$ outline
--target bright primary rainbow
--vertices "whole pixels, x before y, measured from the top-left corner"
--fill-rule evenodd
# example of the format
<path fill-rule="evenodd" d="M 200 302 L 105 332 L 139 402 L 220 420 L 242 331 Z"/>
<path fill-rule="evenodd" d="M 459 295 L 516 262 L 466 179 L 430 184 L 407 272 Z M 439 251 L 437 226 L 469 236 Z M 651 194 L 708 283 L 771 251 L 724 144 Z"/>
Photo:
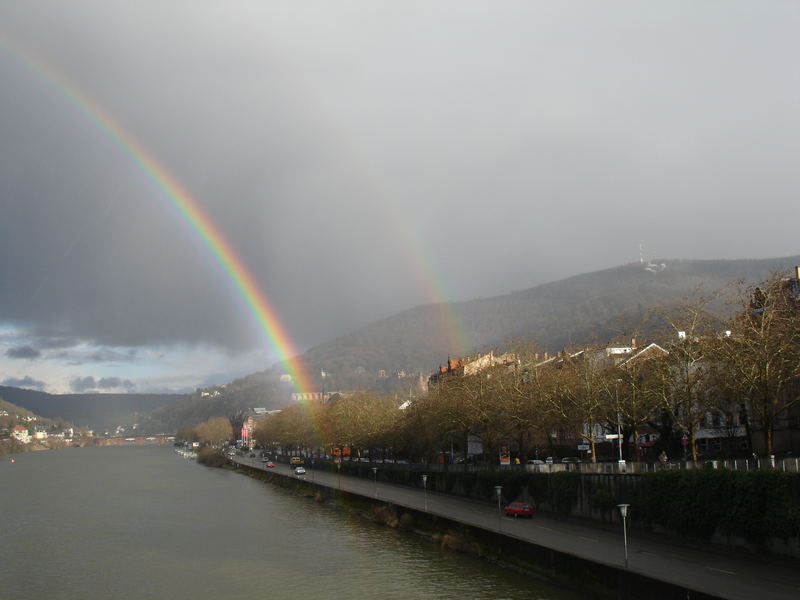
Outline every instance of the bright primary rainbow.
<path fill-rule="evenodd" d="M 301 392 L 313 391 L 314 387 L 311 380 L 299 359 L 289 336 L 270 303 L 243 262 L 207 214 L 197 202 L 163 165 L 139 143 L 137 139 L 86 93 L 51 65 L 30 51 L 2 36 L 0 40 L 0 47 L 5 47 L 9 52 L 71 103 L 91 122 L 112 139 L 124 152 L 130 156 L 197 234 L 223 269 L 229 279 L 243 299 L 264 333 L 270 346 L 291 376 L 296 389 Z"/>

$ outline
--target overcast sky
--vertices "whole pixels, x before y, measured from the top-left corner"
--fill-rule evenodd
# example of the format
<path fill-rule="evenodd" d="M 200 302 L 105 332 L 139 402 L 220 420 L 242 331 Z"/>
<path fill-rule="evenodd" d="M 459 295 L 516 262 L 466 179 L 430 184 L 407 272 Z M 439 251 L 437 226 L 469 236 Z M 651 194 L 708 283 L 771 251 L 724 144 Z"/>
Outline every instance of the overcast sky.
<path fill-rule="evenodd" d="M 577 274 L 636 261 L 642 243 L 646 258 L 764 258 L 797 254 L 800 135 L 800 2 L 666 1 L 344 2 L 44 0 L 33 2 L 0 2 L 0 383 L 56 391 L 183 390 L 263 369 L 276 359 L 238 295 L 208 250 L 131 157 L 30 66 L 18 49 L 27 46 L 105 109 L 175 176 L 211 217 L 256 279 L 300 350 L 421 303 L 496 295 Z"/>

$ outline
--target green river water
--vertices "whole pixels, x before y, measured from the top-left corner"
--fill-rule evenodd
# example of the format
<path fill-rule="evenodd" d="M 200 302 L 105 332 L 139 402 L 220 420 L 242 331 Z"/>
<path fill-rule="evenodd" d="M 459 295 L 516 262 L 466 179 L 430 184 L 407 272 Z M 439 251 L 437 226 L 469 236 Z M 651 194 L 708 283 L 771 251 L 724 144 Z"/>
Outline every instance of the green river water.
<path fill-rule="evenodd" d="M 169 599 L 394 599 L 417 598 L 444 599 L 533 599 L 578 600 L 581 596 L 469 556 L 440 550 L 430 542 L 352 516 L 231 471 L 203 467 L 176 454 L 170 447 L 109 447 L 36 452 L 0 457 L 0 600 Z"/>

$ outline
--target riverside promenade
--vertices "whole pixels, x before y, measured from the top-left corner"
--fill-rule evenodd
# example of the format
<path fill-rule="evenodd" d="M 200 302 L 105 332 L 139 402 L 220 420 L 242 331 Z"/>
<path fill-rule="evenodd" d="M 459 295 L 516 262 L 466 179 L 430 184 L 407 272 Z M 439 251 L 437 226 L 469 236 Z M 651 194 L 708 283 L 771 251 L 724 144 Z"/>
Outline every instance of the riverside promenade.
<path fill-rule="evenodd" d="M 457 496 L 443 494 L 324 471 L 309 469 L 303 479 L 317 485 L 441 517 L 616 569 L 625 570 L 622 528 L 581 520 L 565 520 L 547 513 L 537 513 L 533 519 L 513 519 L 499 515 L 497 506 Z M 628 573 L 684 587 L 689 600 L 694 592 L 728 600 L 798 600 L 800 596 L 800 561 L 788 558 L 745 554 L 711 546 L 701 547 L 660 540 L 652 535 L 642 535 L 628 529 Z M 233 460 L 238 464 L 289 478 L 297 478 L 286 464 L 276 463 L 274 468 L 266 468 L 259 458 L 237 457 Z"/>

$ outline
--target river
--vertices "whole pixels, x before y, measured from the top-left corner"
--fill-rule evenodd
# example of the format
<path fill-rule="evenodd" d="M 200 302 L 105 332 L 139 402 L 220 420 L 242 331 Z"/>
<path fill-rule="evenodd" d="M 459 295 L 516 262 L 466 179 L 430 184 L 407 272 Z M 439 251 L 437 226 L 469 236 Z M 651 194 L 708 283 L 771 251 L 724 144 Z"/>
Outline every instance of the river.
<path fill-rule="evenodd" d="M 28 453 L 0 458 L 0 594 L 2 600 L 77 599 L 303 599 L 351 598 L 368 599 L 533 599 L 576 600 L 584 597 L 472 557 L 441 550 L 428 541 L 372 523 L 231 471 L 207 468 L 179 456 L 168 447 L 106 447 Z"/>

